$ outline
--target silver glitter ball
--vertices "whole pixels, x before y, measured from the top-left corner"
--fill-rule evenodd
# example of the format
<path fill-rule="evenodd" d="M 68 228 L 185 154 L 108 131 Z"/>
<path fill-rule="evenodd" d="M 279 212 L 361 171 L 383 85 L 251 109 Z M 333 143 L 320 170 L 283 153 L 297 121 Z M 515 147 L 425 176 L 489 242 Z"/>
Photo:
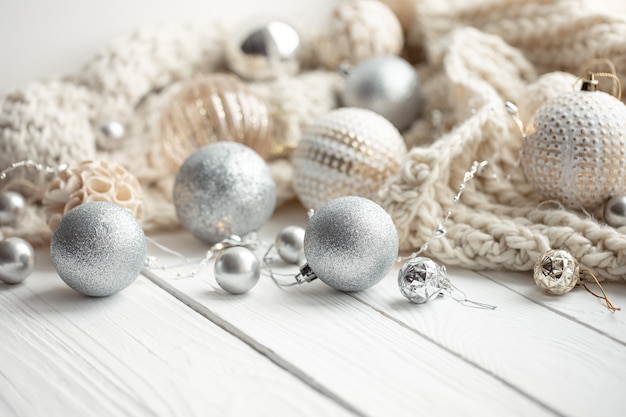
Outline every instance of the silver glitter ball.
<path fill-rule="evenodd" d="M 22 195 L 16 192 L 10 191 L 3 192 L 0 192 L 0 225 L 10 225 L 14 224 L 18 217 L 24 209 L 25 205 L 25 201 Z"/>
<path fill-rule="evenodd" d="M 580 277 L 580 270 L 579 265 L 575 258 L 568 252 L 564 250 L 549 250 L 539 257 L 534 266 L 534 271 L 533 275 L 536 285 L 551 294 L 560 295 L 568 292 L 572 290 L 578 282 Z"/>
<path fill-rule="evenodd" d="M 259 258 L 251 251 L 244 247 L 232 247 L 221 252 L 215 260 L 214 269 L 215 278 L 219 286 L 226 291 L 232 294 L 242 294 L 247 292 L 256 285 L 260 277 L 261 270 Z"/>
<path fill-rule="evenodd" d="M 117 121 L 112 120 L 103 122 L 99 126 L 99 130 L 96 134 L 96 144 L 99 149 L 110 150 L 119 148 L 125 136 L 125 128 L 123 124 Z"/>
<path fill-rule="evenodd" d="M 33 270 L 35 257 L 33 247 L 26 241 L 17 237 L 11 237 L 0 241 L 0 281 L 9 284 L 16 284 L 21 282 L 31 275 Z"/>
<path fill-rule="evenodd" d="M 89 296 L 108 296 L 116 293 L 130 285 L 136 278 L 143 267 L 146 256 L 146 243 L 144 233 L 136 218 L 128 211 L 115 204 L 107 202 L 89 202 L 78 206 L 70 211 L 63 217 L 53 233 L 50 249 L 53 264 L 58 274 L 65 283 L 76 291 Z"/>
<path fill-rule="evenodd" d="M 405 60 L 396 56 L 377 56 L 364 61 L 348 71 L 342 98 L 343 106 L 365 108 L 374 111 L 387 119 L 399 130 L 405 129 L 416 119 L 421 107 L 420 81 L 415 69 Z"/>
<path fill-rule="evenodd" d="M 404 264 L 399 271 L 398 276 L 398 286 L 401 293 L 412 302 L 420 304 L 427 302 L 441 293 L 443 283 L 447 274 L 444 266 L 440 266 L 430 258 L 424 257 L 417 257 L 411 259 Z"/>
<path fill-rule="evenodd" d="M 374 285 L 384 278 L 394 265 L 398 252 L 398 235 L 391 217 L 378 205 L 370 200 L 361 197 L 350 196 L 332 199 L 316 211 L 306 228 L 304 242 L 304 252 L 309 266 L 315 275 L 326 284 L 341 291 L 358 291 L 366 289 Z"/>
<path fill-rule="evenodd" d="M 295 264 L 303 264 L 305 259 L 304 254 L 304 243 L 305 229 L 297 226 L 288 226 L 281 231 L 277 236 L 275 242 L 275 246 L 278 253 L 282 260 L 288 263 Z"/>
<path fill-rule="evenodd" d="M 241 49 L 244 54 L 249 55 L 260 55 L 275 61 L 291 61 L 297 59 L 297 55 L 300 45 L 300 38 L 298 32 L 291 26 L 285 22 L 277 21 L 270 21 L 260 28 L 253 31 L 245 38 L 241 44 Z"/>
<path fill-rule="evenodd" d="M 605 203 L 604 210 L 604 219 L 606 223 L 613 227 L 619 227 L 626 226 L 626 196 L 616 196 L 611 198 Z"/>
<path fill-rule="evenodd" d="M 203 147 L 194 152 L 182 165 L 176 177 L 173 193 L 173 198 L 178 219 L 182 225 L 200 240 L 213 244 L 234 235 L 242 236 L 259 229 L 267 222 L 273 213 L 276 201 L 276 186 L 269 169 L 261 157 L 250 148 L 235 142 L 218 142 Z"/>

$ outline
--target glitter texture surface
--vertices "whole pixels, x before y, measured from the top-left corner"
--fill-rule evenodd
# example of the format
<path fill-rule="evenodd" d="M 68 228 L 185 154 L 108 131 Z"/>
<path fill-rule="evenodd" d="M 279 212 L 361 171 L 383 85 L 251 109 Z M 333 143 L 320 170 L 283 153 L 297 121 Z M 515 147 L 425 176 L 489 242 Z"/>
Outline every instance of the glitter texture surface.
<path fill-rule="evenodd" d="M 379 206 L 368 199 L 352 196 L 331 200 L 319 209 L 310 220 L 305 232 L 304 245 L 304 252 L 309 265 L 318 278 L 331 287 L 344 291 L 359 291 L 370 287 L 381 281 L 391 269 L 398 255 L 398 235 L 391 217 Z"/>
<path fill-rule="evenodd" d="M 50 249 L 53 264 L 61 279 L 74 290 L 89 296 L 106 296 L 114 294 L 125 288 L 133 282 L 143 268 L 146 256 L 146 245 L 144 233 L 136 218 L 126 210 L 112 203 L 104 202 L 89 202 L 74 208 L 61 219 L 52 237 Z"/>
<path fill-rule="evenodd" d="M 261 157 L 249 147 L 233 142 L 218 142 L 198 149 L 188 158 L 178 172 L 175 182 L 173 196 L 177 217 L 181 224 L 197 238 L 208 243 L 215 243 L 232 235 L 242 236 L 259 229 L 267 222 L 273 213 L 276 201 L 276 187 L 268 167 Z"/>
<path fill-rule="evenodd" d="M 604 92 L 577 91 L 563 95 L 549 101 L 539 108 L 527 128 L 527 138 L 523 143 L 521 163 L 528 182 L 545 198 L 560 200 L 566 207 L 592 209 L 599 206 L 612 196 L 626 194 L 626 106 L 614 97 Z"/>

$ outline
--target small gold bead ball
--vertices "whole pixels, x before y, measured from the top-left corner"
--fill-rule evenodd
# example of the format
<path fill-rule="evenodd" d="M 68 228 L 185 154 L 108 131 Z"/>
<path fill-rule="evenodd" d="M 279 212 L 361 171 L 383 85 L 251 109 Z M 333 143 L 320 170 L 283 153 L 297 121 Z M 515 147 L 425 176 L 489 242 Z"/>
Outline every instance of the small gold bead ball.
<path fill-rule="evenodd" d="M 569 252 L 562 250 L 549 250 L 539 257 L 534 266 L 534 280 L 537 286 L 543 289 L 550 294 L 559 295 L 566 293 L 573 289 L 579 280 L 580 272 L 578 263 Z"/>
<path fill-rule="evenodd" d="M 598 91 L 578 91 L 561 95 L 548 101 L 536 111 L 526 130 L 527 137 L 522 146 L 521 164 L 527 180 L 543 197 L 560 201 L 568 208 L 579 209 L 592 209 L 601 205 L 611 196 L 626 194 L 626 106 L 614 97 L 606 93 Z"/>
<path fill-rule="evenodd" d="M 377 192 L 389 177 L 397 173 L 407 152 L 404 141 L 397 129 L 385 118 L 369 110 L 357 108 L 341 108 L 332 111 L 312 122 L 306 129 L 294 154 L 294 188 L 299 199 L 306 208 L 317 209 L 329 200 L 343 196 L 358 196 L 375 200 Z"/>
<path fill-rule="evenodd" d="M 270 130 L 270 120 L 266 104 L 259 98 L 239 79 L 232 75 L 219 73 L 196 78 L 185 84 L 171 100 L 161 115 L 160 126 L 160 139 L 163 152 L 170 163 L 171 170 L 175 173 L 182 164 L 194 151 L 203 146 L 218 141 L 234 141 L 245 145 L 255 150 L 262 158 L 267 159 L 271 153 Z"/>

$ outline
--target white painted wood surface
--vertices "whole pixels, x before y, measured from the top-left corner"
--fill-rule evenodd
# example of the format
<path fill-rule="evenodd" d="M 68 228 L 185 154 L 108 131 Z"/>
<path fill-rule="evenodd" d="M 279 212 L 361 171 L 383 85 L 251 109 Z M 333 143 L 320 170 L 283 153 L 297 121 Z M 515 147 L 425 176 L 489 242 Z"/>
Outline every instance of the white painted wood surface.
<path fill-rule="evenodd" d="M 197 416 L 286 415 L 447 416 L 590 416 L 623 414 L 626 382 L 626 311 L 610 313 L 603 304 L 579 288 L 561 297 L 547 296 L 536 288 L 529 273 L 449 271 L 450 279 L 472 299 L 497 305 L 494 311 L 466 308 L 446 297 L 424 305 L 412 305 L 399 294 L 395 282 L 396 267 L 381 284 L 358 294 L 342 294 L 318 282 L 280 290 L 266 277 L 249 293 L 240 297 L 226 294 L 215 285 L 210 266 L 196 279 L 175 280 L 170 273 L 152 270 L 120 294 L 104 299 L 85 298 L 71 291 L 55 274 L 45 249 L 37 252 L 37 271 L 21 286 L 0 285 L 0 416 Z M 63 35 L 75 43 L 62 53 L 55 71 L 74 67 L 109 37 L 128 28 L 130 7 L 124 2 L 123 22 L 113 19 L 113 11 L 95 22 L 88 19 L 89 11 L 70 0 L 55 3 L 56 15 L 51 12 L 22 23 L 43 2 L 32 0 L 17 4 L 0 3 L 0 48 L 3 57 L 14 56 L 14 65 L 4 66 L 1 90 L 33 77 L 32 71 L 52 72 L 12 50 L 22 44 L 36 57 L 34 47 L 47 49 Z M 306 215 L 298 205 L 282 208 L 260 235 L 269 242 L 284 225 L 306 223 Z M 190 256 L 201 256 L 206 248 L 186 232 L 159 236 L 157 240 Z M 93 26 L 92 38 L 55 31 L 80 15 Z M 247 2 L 250 15 L 264 6 L 279 9 L 283 16 L 299 14 L 298 3 L 277 0 L 270 4 Z M 137 23 L 153 23 L 168 18 L 167 7 L 140 16 L 140 10 L 153 4 L 142 0 L 134 5 Z M 616 305 L 626 309 L 626 284 L 606 284 L 607 293 Z M 176 264 L 178 260 L 150 247 L 161 263 Z M 241 1 L 229 2 L 219 17 L 242 8 Z M 47 27 L 50 37 L 32 31 L 34 26 Z M 191 0 L 176 10 L 196 10 Z M 201 10 L 217 7 L 215 2 L 206 2 Z M 295 273 L 295 267 L 283 267 L 278 270 Z M 613 7 L 624 8 L 623 2 L 615 0 Z"/>

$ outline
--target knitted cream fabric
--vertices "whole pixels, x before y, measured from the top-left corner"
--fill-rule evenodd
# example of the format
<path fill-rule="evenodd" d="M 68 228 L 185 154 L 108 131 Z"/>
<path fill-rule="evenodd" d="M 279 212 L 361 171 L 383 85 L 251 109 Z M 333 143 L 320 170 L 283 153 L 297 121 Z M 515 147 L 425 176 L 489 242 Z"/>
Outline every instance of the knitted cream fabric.
<path fill-rule="evenodd" d="M 604 279 L 626 278 L 626 236 L 587 215 L 565 211 L 556 204 L 542 201 L 514 166 L 520 146 L 520 132 L 503 105 L 507 99 L 518 104 L 524 117 L 540 104 L 541 99 L 571 88 L 571 75 L 560 73 L 539 78 L 539 74 L 560 70 L 575 73 L 591 58 L 610 58 L 623 80 L 626 75 L 626 19 L 601 15 L 576 1 L 558 0 L 420 0 L 386 0 L 397 11 L 404 11 L 400 20 L 407 33 L 404 52 L 415 60 L 423 82 L 426 109 L 404 136 L 411 149 L 398 177 L 391 178 L 381 191 L 379 202 L 391 214 L 399 231 L 402 249 L 414 250 L 427 240 L 451 203 L 465 172 L 474 160 L 488 160 L 488 169 L 469 184 L 446 226 L 447 235 L 432 242 L 427 253 L 445 264 L 475 268 L 530 270 L 538 256 L 549 248 L 565 249 Z M 147 232 L 178 226 L 170 196 L 173 180 L 158 146 L 160 111 L 185 80 L 197 73 L 227 69 L 228 30 L 218 26 L 197 27 L 179 27 L 139 30 L 115 41 L 76 72 L 59 79 L 35 82 L 6 95 L 0 103 L 0 169 L 17 160 L 28 158 L 49 164 L 94 158 L 116 161 L 135 174 L 145 188 L 146 200 L 143 224 Z M 296 146 L 305 124 L 339 105 L 337 98 L 343 83 L 337 72 L 311 69 L 320 66 L 315 46 L 322 33 L 312 34 L 304 38 L 305 59 L 298 74 L 249 83 L 254 92 L 268 103 L 274 127 L 274 145 Z M 25 217 L 14 227 L 2 227 L 2 233 L 22 235 L 34 242 L 43 242 L 51 235 L 36 204 L 31 204 Z M 100 121 L 118 120 L 128 128 L 122 148 L 107 153 L 94 147 Z M 286 158 L 269 163 L 279 187 L 280 201 L 292 198 L 292 167 Z M 15 175 L 0 187 L 23 190 L 27 181 L 34 190 L 41 179 L 25 175 Z"/>

